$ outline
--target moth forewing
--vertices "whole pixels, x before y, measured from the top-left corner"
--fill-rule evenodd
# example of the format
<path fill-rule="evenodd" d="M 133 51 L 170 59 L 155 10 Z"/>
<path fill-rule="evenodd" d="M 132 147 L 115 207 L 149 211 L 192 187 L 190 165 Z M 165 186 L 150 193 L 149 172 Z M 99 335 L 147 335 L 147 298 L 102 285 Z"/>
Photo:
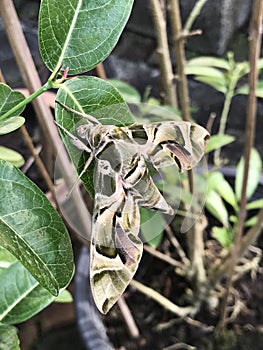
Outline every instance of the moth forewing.
<path fill-rule="evenodd" d="M 107 313 L 127 287 L 137 269 L 143 250 L 142 243 L 138 237 L 140 222 L 139 210 L 138 205 L 131 194 L 125 194 L 119 173 L 112 172 L 111 166 L 107 161 L 98 159 L 96 168 L 97 176 L 95 179 L 95 190 L 97 191 L 95 197 L 95 205 L 93 217 L 93 224 L 91 248 L 90 273 L 90 278 L 91 286 L 95 302 L 99 310 L 103 313 Z M 105 185 L 106 178 L 107 176 L 112 178 L 115 182 L 112 189 Z"/>

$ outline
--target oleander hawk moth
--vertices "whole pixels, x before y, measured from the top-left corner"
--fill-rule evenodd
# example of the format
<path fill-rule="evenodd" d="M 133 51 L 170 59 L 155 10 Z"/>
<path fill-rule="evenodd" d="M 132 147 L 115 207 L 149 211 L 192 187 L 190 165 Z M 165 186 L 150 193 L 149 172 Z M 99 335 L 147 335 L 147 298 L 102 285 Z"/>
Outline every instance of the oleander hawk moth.
<path fill-rule="evenodd" d="M 68 111 L 83 117 L 83 123 L 76 128 L 76 136 L 72 134 L 63 127 L 58 125 L 72 139 L 72 143 L 78 148 L 88 153 L 89 157 L 79 177 L 83 175 L 93 160 L 95 160 L 94 181 L 94 187 L 95 191 L 90 254 L 90 280 L 93 296 L 98 309 L 103 313 L 107 313 L 124 291 L 135 274 L 143 252 L 143 244 L 139 237 L 140 221 L 139 206 L 160 211 L 166 214 L 173 215 L 174 211 L 159 191 L 149 173 L 147 162 L 156 169 L 176 164 L 180 171 L 185 171 L 190 169 L 198 163 L 204 154 L 205 146 L 209 138 L 208 132 L 202 127 L 194 123 L 169 121 L 146 124 L 135 124 L 123 127 L 102 124 L 92 116 L 82 114 L 57 101 L 64 108 Z"/>

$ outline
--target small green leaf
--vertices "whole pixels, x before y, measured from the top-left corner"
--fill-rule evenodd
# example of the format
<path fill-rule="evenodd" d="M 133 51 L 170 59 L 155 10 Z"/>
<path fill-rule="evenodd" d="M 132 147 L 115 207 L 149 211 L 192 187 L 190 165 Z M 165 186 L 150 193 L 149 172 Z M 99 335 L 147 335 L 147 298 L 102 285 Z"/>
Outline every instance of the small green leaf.
<path fill-rule="evenodd" d="M 246 227 L 251 227 L 255 225 L 258 219 L 257 215 L 256 215 L 252 217 L 247 220 L 246 219 L 245 226 Z"/>
<path fill-rule="evenodd" d="M 74 269 L 72 248 L 70 239 L 65 226 L 62 220 L 54 208 L 36 185 L 32 182 L 19 170 L 8 162 L 0 160 L 0 244 L 15 256 L 30 272 L 36 279 L 40 283 L 54 295 L 58 295 L 60 289 L 68 285 L 72 277 Z"/>
<path fill-rule="evenodd" d="M 214 67 L 224 69 L 227 71 L 231 70 L 230 69 L 230 65 L 228 61 L 224 59 L 214 57 L 210 56 L 202 56 L 190 60 L 187 62 L 187 66 L 195 66 Z"/>
<path fill-rule="evenodd" d="M 42 58 L 47 67 L 52 71 L 58 71 L 62 65 L 64 67 L 69 67 L 69 74 L 77 74 L 85 72 L 93 68 L 107 57 L 115 46 L 123 30 L 130 15 L 133 3 L 133 0 L 100 0 L 92 1 L 70 0 L 42 0 L 41 3 L 39 19 L 39 45 Z"/>
<path fill-rule="evenodd" d="M 235 209 L 237 210 L 237 206 L 238 207 L 234 191 L 230 185 L 224 177 L 222 173 L 218 172 L 213 172 L 209 174 L 208 181 L 209 190 L 214 190 L 228 203 Z"/>
<path fill-rule="evenodd" d="M 139 92 L 133 87 L 127 83 L 124 82 L 116 79 L 109 79 L 108 81 L 117 89 L 123 97 L 126 102 L 129 103 L 139 104 L 141 101 L 141 97 Z"/>
<path fill-rule="evenodd" d="M 263 98 L 263 82 L 261 81 L 260 80 L 257 84 L 256 92 L 255 92 L 257 97 L 259 98 Z M 247 95 L 249 92 L 249 88 L 248 84 L 246 84 L 244 85 L 236 91 L 236 94 L 243 94 Z"/>
<path fill-rule="evenodd" d="M 11 109 L 16 106 L 25 99 L 24 95 L 21 93 L 13 90 L 8 86 L 2 83 L 0 83 L 0 120 L 2 119 L 1 116 L 3 115 Z M 14 117 L 22 113 L 25 107 L 26 106 L 22 106 L 22 107 L 15 111 L 14 114 L 10 115 L 10 117 Z"/>
<path fill-rule="evenodd" d="M 67 81 L 60 87 L 57 96 L 57 100 L 70 107 L 80 112 L 89 114 L 98 119 L 103 124 L 108 124 L 122 126 L 130 124 L 134 121 L 129 108 L 117 89 L 108 82 L 94 77 L 81 76 Z M 75 134 L 77 126 L 81 123 L 86 123 L 87 121 L 83 118 L 67 111 L 59 105 L 57 103 L 55 111 L 57 122 L 73 134 Z M 87 155 L 72 145 L 72 140 L 67 136 L 63 135 L 63 131 L 61 135 L 69 153 L 71 159 L 76 168 L 78 173 L 80 173 L 87 159 Z M 84 174 L 82 178 L 84 185 L 92 196 L 94 194 L 93 183 L 93 170 L 91 166 L 91 170 Z"/>
<path fill-rule="evenodd" d="M 211 86 L 218 91 L 224 94 L 228 93 L 227 92 L 227 88 L 225 80 L 221 79 L 216 78 L 218 77 L 200 76 L 195 76 L 195 80 L 206 84 Z"/>
<path fill-rule="evenodd" d="M 20 348 L 19 344 L 20 342 L 18 337 L 16 328 L 12 326 L 4 325 L 0 324 L 0 350 L 19 350 Z"/>
<path fill-rule="evenodd" d="M 17 167 L 21 167 L 24 163 L 24 159 L 22 155 L 15 151 L 10 149 L 3 146 L 0 146 L 0 159 L 3 160 L 7 161 L 13 164 L 13 165 Z"/>
<path fill-rule="evenodd" d="M 25 123 L 25 119 L 24 118 L 20 116 L 15 116 L 17 117 L 11 117 L 4 120 L 0 120 L 0 135 L 2 135 L 10 133 L 18 129 Z"/>
<path fill-rule="evenodd" d="M 16 261 L 3 271 L 0 275 L 0 322 L 7 324 L 16 324 L 27 320 L 49 305 L 56 298 L 52 295 L 36 281 L 20 262 Z"/>
<path fill-rule="evenodd" d="M 257 150 L 253 148 L 251 151 L 250 160 L 248 179 L 247 190 L 247 197 L 248 199 L 252 196 L 256 189 L 258 185 L 260 178 L 262 170 L 262 161 L 260 156 Z M 242 185 L 243 181 L 244 173 L 244 158 L 242 157 L 237 166 L 237 170 L 235 184 L 235 190 L 237 199 L 240 200 L 241 198 Z"/>
<path fill-rule="evenodd" d="M 247 207 L 246 205 L 247 210 L 252 210 L 259 209 L 263 208 L 263 199 L 260 199 L 253 201 L 247 204 Z"/>
<path fill-rule="evenodd" d="M 140 208 L 141 220 L 141 228 L 144 239 L 148 244 L 154 248 L 155 248 L 161 243 L 163 236 L 163 231 L 165 226 L 165 222 L 163 216 L 160 212 L 152 211 L 145 208 Z"/>
<path fill-rule="evenodd" d="M 223 73 L 218 69 L 210 67 L 196 66 L 189 65 L 191 66 L 186 65 L 185 72 L 188 75 L 195 75 L 199 77 L 203 76 L 205 77 L 209 77 L 219 79 L 223 82 L 225 81 L 225 77 Z"/>
<path fill-rule="evenodd" d="M 228 212 L 223 201 L 222 200 L 221 196 L 214 190 L 209 190 L 206 197 L 206 201 L 205 205 L 208 211 L 220 222 L 227 228 L 229 226 L 228 219 Z"/>
<path fill-rule="evenodd" d="M 212 135 L 206 148 L 206 153 L 208 153 L 224 146 L 233 142 L 236 139 L 233 136 L 224 134 L 225 135 Z"/>
<path fill-rule="evenodd" d="M 233 242 L 233 235 L 227 228 L 223 227 L 213 227 L 212 231 L 213 235 L 214 238 L 225 248 L 229 248 Z"/>
<path fill-rule="evenodd" d="M 65 289 L 61 291 L 59 295 L 55 298 L 55 302 L 64 303 L 68 303 L 73 301 L 73 298 L 71 294 L 68 290 Z"/>

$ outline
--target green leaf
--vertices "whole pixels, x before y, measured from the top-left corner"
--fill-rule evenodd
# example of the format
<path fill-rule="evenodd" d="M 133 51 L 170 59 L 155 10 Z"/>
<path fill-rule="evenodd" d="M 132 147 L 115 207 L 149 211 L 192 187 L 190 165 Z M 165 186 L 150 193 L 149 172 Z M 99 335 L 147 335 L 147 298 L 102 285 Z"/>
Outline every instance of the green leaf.
<path fill-rule="evenodd" d="M 246 219 L 245 226 L 246 227 L 250 227 L 254 226 L 257 222 L 258 220 L 258 216 L 256 215 L 252 217 L 247 220 Z"/>
<path fill-rule="evenodd" d="M 262 161 L 260 156 L 257 150 L 253 148 L 254 149 L 251 149 L 250 161 L 248 178 L 247 189 L 247 197 L 248 199 L 252 196 L 256 189 L 258 185 L 260 178 L 262 170 Z M 241 195 L 244 173 L 244 158 L 242 157 L 239 162 L 237 166 L 236 178 L 235 183 L 235 190 L 237 199 L 239 200 L 241 199 Z"/>
<path fill-rule="evenodd" d="M 17 117 L 11 117 L 7 119 L 3 120 L 0 120 L 0 135 L 7 134 L 12 132 L 18 129 L 25 123 L 25 119 L 24 118 L 20 116 L 15 116 Z"/>
<path fill-rule="evenodd" d="M 98 0 L 94 1 L 70 0 L 42 0 L 40 9 L 39 22 L 39 45 L 42 58 L 47 67 L 52 71 L 58 71 L 62 65 L 69 68 L 69 74 L 78 74 L 90 70 L 105 59 L 110 53 L 116 44 L 129 18 L 134 0 Z"/>
<path fill-rule="evenodd" d="M 24 163 L 24 159 L 22 155 L 15 151 L 10 149 L 3 146 L 0 146 L 0 159 L 7 161 L 11 163 L 15 166 L 17 167 L 21 167 Z"/>
<path fill-rule="evenodd" d="M 7 324 L 17 324 L 29 319 L 46 307 L 56 298 L 52 295 L 35 280 L 32 276 L 20 262 L 16 261 L 3 271 L 0 275 L 0 322 Z"/>
<path fill-rule="evenodd" d="M 62 290 L 60 294 L 55 298 L 55 302 L 64 303 L 68 303 L 73 301 L 73 298 L 71 294 L 68 290 L 64 289 L 65 290 Z"/>
<path fill-rule="evenodd" d="M 233 142 L 236 139 L 233 136 L 224 134 L 225 135 L 212 135 L 206 148 L 206 153 L 208 153 L 224 146 Z"/>
<path fill-rule="evenodd" d="M 237 210 L 238 206 L 236 199 L 235 194 L 231 186 L 224 177 L 222 173 L 218 172 L 213 172 L 209 174 L 208 180 L 208 184 L 209 190 L 214 190 L 228 203 L 235 209 Z"/>
<path fill-rule="evenodd" d="M 60 88 L 57 95 L 57 100 L 70 107 L 78 111 L 92 115 L 96 118 L 103 124 L 107 124 L 123 126 L 133 123 L 133 118 L 127 105 L 123 98 L 115 87 L 108 82 L 94 77 L 81 76 L 67 81 Z M 69 131 L 74 134 L 77 126 L 81 123 L 87 123 L 87 120 L 73 113 L 70 113 L 57 104 L 55 109 L 57 122 Z M 80 173 L 87 159 L 87 155 L 72 145 L 72 140 L 62 132 L 61 135 L 69 153 L 71 159 L 77 170 L 78 174 Z M 92 166 L 90 170 L 81 177 L 84 185 L 91 195 L 94 195 L 93 182 L 93 169 Z"/>
<path fill-rule="evenodd" d="M 194 66 L 189 66 L 187 65 L 185 69 L 185 73 L 188 75 L 196 75 L 199 77 L 203 76 L 205 77 L 209 77 L 217 79 L 219 79 L 223 82 L 225 82 L 225 77 L 223 73 L 218 69 L 210 67 Z"/>
<path fill-rule="evenodd" d="M 206 84 L 211 86 L 218 91 L 224 94 L 228 93 L 227 92 L 227 88 L 225 79 L 218 79 L 217 77 L 203 76 L 195 76 L 195 80 Z"/>
<path fill-rule="evenodd" d="M 260 199 L 253 201 L 247 204 L 247 207 L 246 205 L 247 210 L 252 210 L 259 209 L 263 208 L 263 199 Z"/>
<path fill-rule="evenodd" d="M 19 339 L 18 337 L 16 328 L 12 326 L 4 325 L 0 324 L 0 350 L 18 350 L 20 349 L 19 342 L 20 344 Z"/>
<path fill-rule="evenodd" d="M 227 228 L 223 227 L 213 227 L 212 231 L 213 235 L 214 238 L 225 248 L 229 248 L 233 242 L 233 234 L 230 232 L 229 232 Z"/>
<path fill-rule="evenodd" d="M 259 98 L 263 98 L 263 82 L 261 81 L 260 80 L 257 84 L 256 92 L 256 96 Z M 246 84 L 244 85 L 236 91 L 236 94 L 245 94 L 245 95 L 249 94 L 249 88 L 248 84 Z"/>
<path fill-rule="evenodd" d="M 141 229 L 144 239 L 148 244 L 154 248 L 155 248 L 161 243 L 163 236 L 163 231 L 165 227 L 165 222 L 163 216 L 160 212 L 149 210 L 145 208 L 140 208 L 141 220 Z"/>
<path fill-rule="evenodd" d="M 74 268 L 72 249 L 70 239 L 65 226 L 59 215 L 38 187 L 32 182 L 19 170 L 8 162 L 0 160 L 0 244 L 10 252 L 25 266 L 41 285 L 54 295 L 58 295 L 60 289 L 65 287 L 71 280 Z"/>
<path fill-rule="evenodd" d="M 16 106 L 25 99 L 24 95 L 21 93 L 13 90 L 8 86 L 2 83 L 0 83 L 0 120 L 2 120 L 1 116 L 3 115 L 11 109 Z M 14 114 L 11 114 L 10 117 L 14 117 L 22 113 L 25 107 L 25 105 L 14 112 Z"/>
<path fill-rule="evenodd" d="M 214 190 L 209 190 L 207 193 L 205 207 L 206 205 L 207 210 L 220 222 L 226 227 L 230 226 L 229 225 L 228 220 L 228 212 L 222 199 L 220 195 Z"/>
<path fill-rule="evenodd" d="M 187 62 L 187 66 L 195 66 L 214 67 L 224 69 L 227 71 L 231 70 L 230 69 L 230 65 L 228 61 L 224 59 L 214 57 L 210 56 L 202 56 L 190 60 Z"/>
<path fill-rule="evenodd" d="M 141 97 L 139 92 L 133 87 L 127 83 L 121 81 L 116 79 L 109 79 L 108 81 L 117 89 L 118 89 L 121 94 L 126 102 L 129 103 L 139 104 L 141 101 Z"/>

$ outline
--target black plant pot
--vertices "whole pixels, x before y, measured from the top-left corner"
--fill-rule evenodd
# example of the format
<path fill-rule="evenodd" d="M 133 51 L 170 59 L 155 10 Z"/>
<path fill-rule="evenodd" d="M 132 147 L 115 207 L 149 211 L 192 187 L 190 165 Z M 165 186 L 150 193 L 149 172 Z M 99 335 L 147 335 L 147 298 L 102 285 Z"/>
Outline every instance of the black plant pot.
<path fill-rule="evenodd" d="M 89 253 L 87 249 L 83 247 L 80 254 L 77 266 L 75 281 L 75 304 L 77 320 L 78 325 L 82 338 L 87 350 L 110 350 L 114 349 L 107 336 L 105 328 L 103 323 L 100 317 L 100 313 L 97 309 L 92 296 L 90 287 L 89 268 Z"/>

